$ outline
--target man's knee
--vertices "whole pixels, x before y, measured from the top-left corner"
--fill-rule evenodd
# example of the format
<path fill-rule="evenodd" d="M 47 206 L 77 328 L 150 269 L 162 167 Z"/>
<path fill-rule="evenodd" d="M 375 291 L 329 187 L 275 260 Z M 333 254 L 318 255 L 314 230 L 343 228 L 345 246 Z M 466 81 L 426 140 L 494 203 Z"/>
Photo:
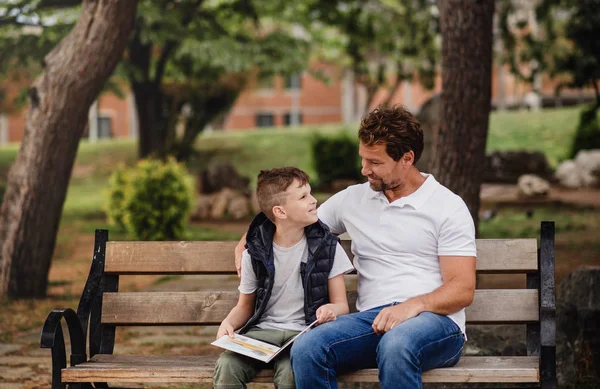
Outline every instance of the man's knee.
<path fill-rule="evenodd" d="M 321 338 L 319 331 L 313 330 L 306 333 L 301 336 L 292 344 L 291 355 L 292 366 L 297 366 L 298 363 L 302 363 L 314 360 L 325 352 L 324 339 Z"/>
<path fill-rule="evenodd" d="M 418 358 L 418 349 L 409 335 L 400 331 L 390 331 L 384 335 L 378 345 L 377 350 L 377 356 L 378 362 L 385 360 L 391 360 L 416 361 Z"/>

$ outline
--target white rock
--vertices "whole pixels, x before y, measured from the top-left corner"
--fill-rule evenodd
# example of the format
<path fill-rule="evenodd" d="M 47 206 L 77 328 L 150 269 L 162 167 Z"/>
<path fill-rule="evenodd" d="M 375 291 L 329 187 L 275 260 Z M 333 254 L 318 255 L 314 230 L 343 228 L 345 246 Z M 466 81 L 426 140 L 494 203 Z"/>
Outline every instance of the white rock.
<path fill-rule="evenodd" d="M 535 175 L 528 174 L 518 177 L 518 186 L 519 194 L 525 197 L 534 197 L 545 196 L 549 193 L 550 189 L 550 183 L 542 178 Z"/>

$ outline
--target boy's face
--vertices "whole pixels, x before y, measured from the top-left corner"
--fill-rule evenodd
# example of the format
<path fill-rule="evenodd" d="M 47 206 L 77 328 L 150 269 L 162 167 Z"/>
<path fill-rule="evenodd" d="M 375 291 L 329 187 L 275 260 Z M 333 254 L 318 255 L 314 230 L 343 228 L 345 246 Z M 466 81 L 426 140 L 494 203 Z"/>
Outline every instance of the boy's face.
<path fill-rule="evenodd" d="M 286 220 L 287 223 L 293 223 L 304 227 L 313 224 L 318 220 L 317 211 L 317 201 L 311 194 L 311 188 L 309 184 L 301 186 L 299 181 L 294 180 L 290 186 L 286 189 L 286 196 L 284 204 L 274 207 L 273 211 L 276 218 Z"/>

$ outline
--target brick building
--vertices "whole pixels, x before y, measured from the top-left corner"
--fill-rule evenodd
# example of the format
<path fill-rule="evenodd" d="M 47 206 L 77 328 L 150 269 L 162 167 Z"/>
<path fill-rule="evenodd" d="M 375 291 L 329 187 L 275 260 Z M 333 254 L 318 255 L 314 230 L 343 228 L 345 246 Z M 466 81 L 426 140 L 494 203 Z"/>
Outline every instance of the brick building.
<path fill-rule="evenodd" d="M 250 88 L 242 93 L 225 119 L 218 127 L 219 131 L 235 131 L 263 127 L 336 123 L 353 123 L 359 120 L 366 102 L 366 93 L 353 79 L 351 73 L 332 66 L 319 65 L 314 69 L 326 75 L 330 82 L 326 83 L 307 72 L 297 75 L 285 77 L 277 77 Z M 91 108 L 89 116 L 89 126 L 84 136 L 92 141 L 103 138 L 124 137 L 137 138 L 138 126 L 133 96 L 125 89 L 125 99 L 110 93 L 103 94 Z M 504 68 L 494 65 L 492 88 L 492 104 L 499 108 L 519 106 L 523 104 L 531 87 L 518 81 Z M 393 103 L 405 104 L 412 112 L 418 112 L 422 104 L 430 97 L 441 90 L 441 77 L 437 76 L 434 90 L 426 90 L 417 82 L 403 82 L 392 99 Z M 0 105 L 0 145 L 13 142 L 19 142 L 22 138 L 24 129 L 26 110 L 15 112 L 3 112 Z M 593 93 L 570 90 L 563 90 L 562 96 L 570 97 L 573 102 L 589 101 Z M 554 94 L 555 82 L 543 77 L 539 81 L 540 89 L 548 101 Z M 385 100 L 387 91 L 380 90 L 376 95 L 371 107 Z M 18 89 L 14 84 L 9 90 L 8 98 L 13 97 Z"/>

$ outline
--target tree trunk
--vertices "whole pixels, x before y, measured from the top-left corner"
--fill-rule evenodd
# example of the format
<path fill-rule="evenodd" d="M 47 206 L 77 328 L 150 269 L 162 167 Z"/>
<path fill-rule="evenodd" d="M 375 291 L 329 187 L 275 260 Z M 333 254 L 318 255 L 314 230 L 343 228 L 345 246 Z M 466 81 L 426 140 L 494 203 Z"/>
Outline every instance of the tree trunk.
<path fill-rule="evenodd" d="M 85 126 L 89 109 L 120 59 L 133 25 L 136 1 L 128 0 L 85 0 L 83 4 L 80 18 L 73 29 L 45 58 L 45 70 L 36 80 L 30 90 L 30 103 L 24 136 L 19 154 L 9 173 L 6 191 L 0 212 L 0 296 L 19 297 L 43 297 L 46 292 L 49 271 L 62 209 L 79 142 Z"/>
<path fill-rule="evenodd" d="M 494 0 L 438 0 L 442 41 L 442 74 L 441 113 L 439 133 L 434 138 L 430 170 L 442 184 L 464 199 L 478 228 L 478 213 L 480 202 L 480 189 L 482 181 L 482 170 L 484 165 L 491 99 L 491 82 Z"/>

